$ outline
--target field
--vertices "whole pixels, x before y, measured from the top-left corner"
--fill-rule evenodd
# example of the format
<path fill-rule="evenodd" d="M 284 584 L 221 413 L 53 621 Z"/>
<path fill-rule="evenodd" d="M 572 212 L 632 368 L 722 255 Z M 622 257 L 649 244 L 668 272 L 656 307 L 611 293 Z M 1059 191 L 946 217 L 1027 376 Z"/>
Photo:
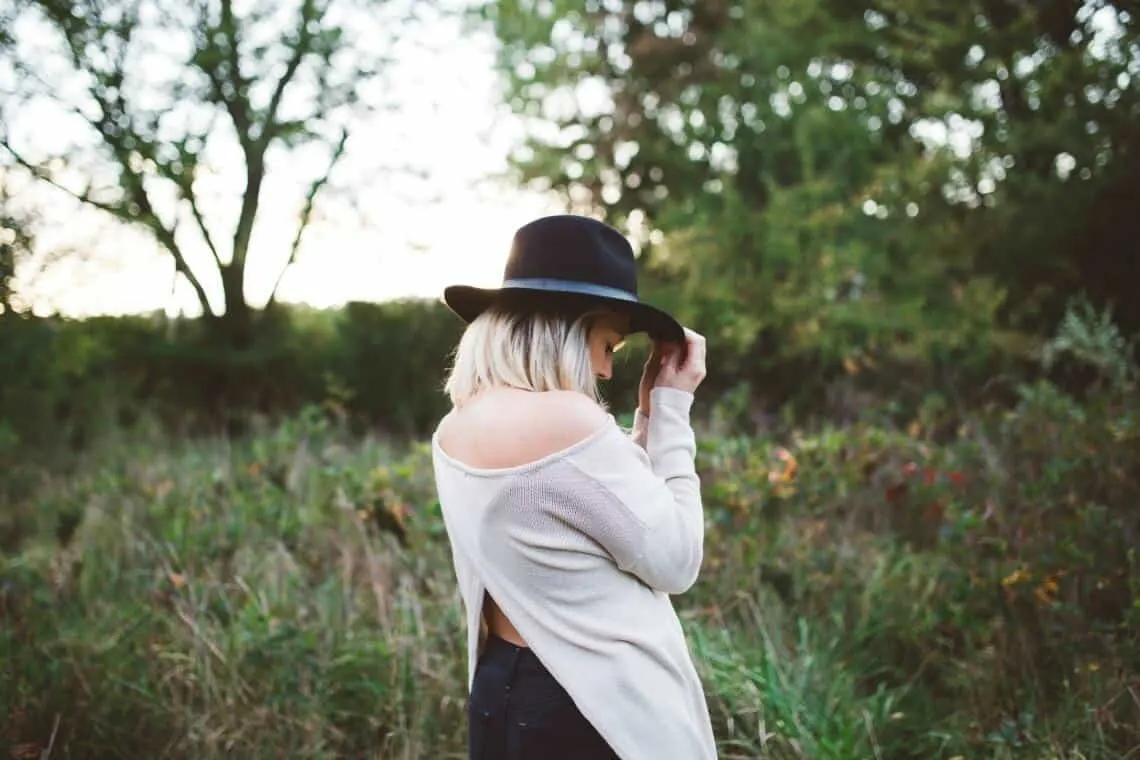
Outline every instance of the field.
<path fill-rule="evenodd" d="M 558 207 L 609 221 L 637 247 L 638 296 L 707 336 L 709 374 L 698 394 L 699 461 L 707 520 L 705 563 L 695 588 L 674 600 L 701 674 L 723 760 L 1140 760 L 1140 213 L 1140 2 L 611 0 L 419 2 L 178 3 L 23 0 L 0 5 L 0 297 L 0 759 L 464 758 L 465 631 L 424 439 L 448 406 L 441 387 L 463 325 L 436 295 L 510 253 L 509 219 Z M 632 410 L 648 339 L 621 352 L 605 391 L 618 412 Z"/>
<path fill-rule="evenodd" d="M 708 517 L 706 564 L 698 586 L 677 600 L 706 689 L 723 758 L 1053 758 L 1066 760 L 1140 757 L 1140 686 L 1136 538 L 1140 427 L 1135 395 L 1106 393 L 1079 403 L 1044 384 L 1026 389 L 1014 410 L 964 421 L 948 432 L 932 418 L 898 429 L 882 421 L 783 434 L 779 440 L 725 436 L 703 425 L 699 455 Z M 178 440 L 142 429 L 106 442 L 65 467 L 30 466 L 8 472 L 0 515 L 0 751 L 16 758 L 464 758 L 463 625 L 425 445 L 350 436 L 334 415 L 314 407 L 296 418 L 238 439 Z"/>

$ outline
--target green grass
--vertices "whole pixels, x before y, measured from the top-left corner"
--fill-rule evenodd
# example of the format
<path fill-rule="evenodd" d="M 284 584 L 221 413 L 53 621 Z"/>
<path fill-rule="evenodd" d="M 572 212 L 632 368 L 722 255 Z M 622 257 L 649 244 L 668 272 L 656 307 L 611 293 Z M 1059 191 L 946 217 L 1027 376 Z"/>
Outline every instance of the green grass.
<path fill-rule="evenodd" d="M 0 755 L 61 758 L 463 758 L 465 746 L 463 623 L 425 446 L 348 439 L 314 414 L 238 442 L 129 438 L 91 453 L 69 471 L 26 470 L 21 487 L 5 489 L 0 528 L 21 538 L 0 561 Z M 1006 493 L 990 482 L 950 503 L 936 542 L 882 505 L 882 482 L 865 476 L 858 452 L 886 460 L 929 444 L 873 428 L 823 433 L 792 446 L 800 470 L 782 483 L 772 441 L 704 440 L 701 457 L 709 519 L 706 568 L 695 590 L 676 600 L 707 690 L 722 758 L 855 758 L 1140 758 L 1140 690 L 1133 654 L 1134 628 L 1085 625 L 1056 605 L 1023 615 L 1020 585 L 999 585 L 1011 556 L 993 552 L 989 533 L 955 533 L 977 505 Z M 964 467 L 974 444 L 964 441 L 955 451 Z M 1094 607 L 1074 598 L 1084 619 Z"/>

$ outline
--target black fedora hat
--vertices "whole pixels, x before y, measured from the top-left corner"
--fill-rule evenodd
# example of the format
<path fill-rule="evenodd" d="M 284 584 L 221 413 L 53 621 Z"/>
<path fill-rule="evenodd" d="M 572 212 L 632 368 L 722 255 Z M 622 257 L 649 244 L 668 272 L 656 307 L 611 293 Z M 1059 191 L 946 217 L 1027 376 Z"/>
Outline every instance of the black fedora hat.
<path fill-rule="evenodd" d="M 468 324 L 495 303 L 516 303 L 523 305 L 583 308 L 602 303 L 630 317 L 630 333 L 646 332 L 652 338 L 684 345 L 684 330 L 678 321 L 666 312 L 640 300 L 638 296 L 635 257 L 630 243 L 618 230 L 592 218 L 568 214 L 542 217 L 516 230 L 504 271 L 502 286 L 493 289 L 454 285 L 444 289 L 444 303 Z"/>

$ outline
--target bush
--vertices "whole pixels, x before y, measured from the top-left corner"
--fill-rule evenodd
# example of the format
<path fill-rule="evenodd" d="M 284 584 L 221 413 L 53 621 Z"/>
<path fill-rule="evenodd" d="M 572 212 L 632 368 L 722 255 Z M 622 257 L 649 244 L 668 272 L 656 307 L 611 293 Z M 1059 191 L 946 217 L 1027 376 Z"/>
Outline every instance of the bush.
<path fill-rule="evenodd" d="M 415 434 L 430 430 L 449 407 L 442 388 L 451 353 L 462 332 L 463 324 L 453 313 L 435 302 L 406 300 L 382 304 L 349 303 L 339 317 L 335 335 L 336 356 L 332 371 L 346 392 L 346 403 L 352 415 L 364 424 L 389 426 L 402 433 Z"/>
<path fill-rule="evenodd" d="M 38 319 L 6 311 L 0 317 L 0 414 L 9 444 L 0 450 L 0 457 L 12 454 L 15 446 L 34 448 L 73 437 L 82 441 L 91 425 L 115 423 L 103 417 L 111 401 L 123 391 L 120 378 L 109 377 L 104 370 L 115 348 L 102 339 L 93 325 L 55 318 Z"/>
<path fill-rule="evenodd" d="M 704 576 L 709 600 L 723 600 L 742 590 L 768 585 L 785 598 L 801 621 L 834 621 L 845 633 L 842 659 L 857 671 L 864 697 L 890 688 L 899 716 L 885 728 L 913 749 L 915 758 L 1018 748 L 1036 752 L 1064 746 L 1065 735 L 1088 756 L 1113 757 L 1128 750 L 1140 717 L 1138 706 L 1113 697 L 1140 667 L 1140 512 L 1140 399 L 1134 387 L 1123 386 L 1092 395 L 1082 404 L 1047 382 L 1022 388 L 1022 401 L 1013 409 L 974 417 L 949 441 L 938 442 L 918 424 L 905 433 L 863 424 L 792 436 L 789 440 L 721 439 L 703 441 L 701 457 L 712 530 L 708 541 L 719 548 Z M 1093 714 L 1074 710 L 1079 704 L 1103 705 Z"/>
<path fill-rule="evenodd" d="M 10 313 L 0 315 L 0 369 L 6 379 L 0 391 L 0 455 L 81 446 L 104 435 L 155 417 L 165 429 L 195 434 L 240 433 L 256 418 L 278 419 L 298 413 L 305 405 L 330 403 L 361 427 L 383 428 L 403 434 L 423 434 L 445 410 L 441 387 L 448 357 L 463 324 L 442 306 L 431 301 L 405 301 L 380 304 L 351 304 L 339 311 L 280 309 L 260 314 L 254 342 L 241 350 L 219 342 L 203 322 L 152 317 L 96 318 L 82 321 L 57 318 L 38 319 Z"/>

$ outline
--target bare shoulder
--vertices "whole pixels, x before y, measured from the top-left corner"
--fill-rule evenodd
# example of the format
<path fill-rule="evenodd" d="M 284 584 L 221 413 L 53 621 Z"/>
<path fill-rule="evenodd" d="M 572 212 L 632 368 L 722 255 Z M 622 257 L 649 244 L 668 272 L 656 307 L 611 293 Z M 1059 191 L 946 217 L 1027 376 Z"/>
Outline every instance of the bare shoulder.
<path fill-rule="evenodd" d="M 580 393 L 569 391 L 553 391 L 544 393 L 530 393 L 528 401 L 533 407 L 529 411 L 535 415 L 535 422 L 549 427 L 560 428 L 567 432 L 573 443 L 596 432 L 600 426 L 610 421 L 610 416 L 606 410 L 592 399 Z"/>
<path fill-rule="evenodd" d="M 513 467 L 527 464 L 571 447 L 597 433 L 605 426 L 614 423 L 607 411 L 585 395 L 569 391 L 557 391 L 541 393 L 504 390 L 491 393 L 448 415 L 439 430 L 439 443 L 448 455 L 472 467 L 487 468 Z"/>

